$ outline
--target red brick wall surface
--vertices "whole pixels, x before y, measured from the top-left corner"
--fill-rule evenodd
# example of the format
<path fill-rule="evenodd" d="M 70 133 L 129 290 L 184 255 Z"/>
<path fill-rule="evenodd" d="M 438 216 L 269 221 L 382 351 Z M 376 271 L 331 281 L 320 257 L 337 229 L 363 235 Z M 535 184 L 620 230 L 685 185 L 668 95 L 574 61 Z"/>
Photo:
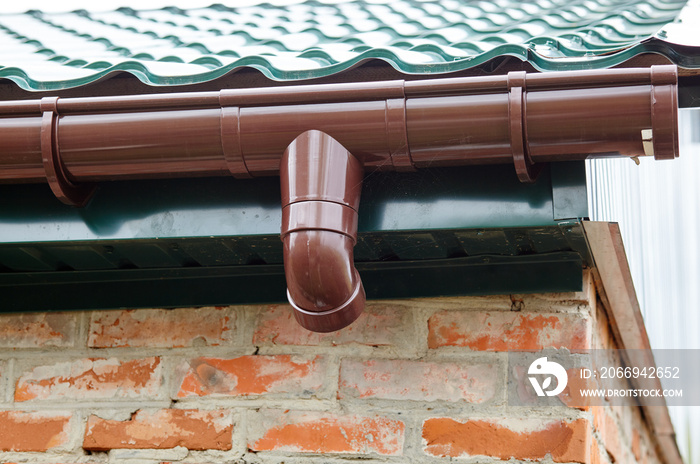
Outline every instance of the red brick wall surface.
<path fill-rule="evenodd" d="M 287 305 L 20 314 L 0 316 L 0 463 L 122 463 L 126 464 L 189 463 L 284 463 L 414 462 L 418 463 L 532 461 L 564 463 L 659 463 L 654 441 L 637 409 L 607 407 L 530 409 L 506 405 L 506 351 L 516 349 L 613 347 L 614 341 L 588 275 L 582 293 L 479 297 L 368 302 L 366 313 L 349 328 L 330 334 L 313 334 L 297 326 Z M 512 305 L 514 296 L 523 304 Z"/>

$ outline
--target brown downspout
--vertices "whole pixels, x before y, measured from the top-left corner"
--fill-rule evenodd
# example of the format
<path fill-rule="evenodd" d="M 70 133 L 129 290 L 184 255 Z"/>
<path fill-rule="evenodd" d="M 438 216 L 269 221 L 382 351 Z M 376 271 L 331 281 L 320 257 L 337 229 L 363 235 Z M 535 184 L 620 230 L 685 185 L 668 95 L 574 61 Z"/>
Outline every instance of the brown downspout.
<path fill-rule="evenodd" d="M 231 175 L 240 178 L 282 174 L 283 183 L 306 169 L 314 157 L 334 165 L 337 159 L 357 160 L 364 170 L 411 170 L 422 167 L 513 163 L 520 181 L 532 182 L 543 163 L 612 156 L 653 156 L 658 160 L 678 157 L 677 116 L 677 71 L 675 66 L 653 66 L 649 68 L 529 74 L 515 72 L 500 76 L 279 87 L 184 94 L 55 99 L 0 102 L 0 182 L 48 182 L 56 196 L 66 204 L 82 205 L 89 199 L 94 183 L 108 180 Z M 289 264 L 287 276 L 293 283 L 288 293 L 299 309 L 312 313 L 309 322 L 319 313 L 332 311 L 334 320 L 349 322 L 357 315 L 354 303 L 345 317 L 332 308 L 344 308 L 341 296 L 351 298 L 358 286 L 352 264 L 352 242 L 357 231 L 334 225 L 325 218 L 327 209 L 357 211 L 356 199 L 323 199 L 324 189 L 311 192 L 312 185 L 337 174 L 318 173 L 309 177 L 307 203 L 321 202 L 323 212 L 314 223 L 301 221 L 292 211 L 309 211 L 297 197 L 305 188 L 290 184 L 286 228 L 304 222 L 306 229 L 283 230 L 285 243 L 320 242 L 336 236 L 346 260 L 342 280 L 345 288 L 329 303 L 326 282 L 322 285 L 297 277 L 299 266 Z M 311 129 L 325 133 L 321 146 L 329 145 L 332 156 L 318 146 L 303 156 L 298 149 L 317 136 L 298 137 Z M 362 168 L 347 168 L 343 175 L 357 176 Z M 284 261 L 303 262 L 291 250 Z M 326 263 L 325 259 L 306 259 L 310 263 Z M 289 171 L 291 158 L 298 164 Z M 311 296 L 310 287 L 322 293 Z M 308 273 L 323 274 L 318 268 Z M 281 159 L 287 149 L 286 162 Z"/>
<path fill-rule="evenodd" d="M 295 318 L 304 327 L 315 332 L 330 332 L 349 325 L 362 313 L 365 301 L 365 293 L 358 271 L 354 268 L 353 250 L 357 237 L 358 210 L 364 169 L 362 163 L 334 139 L 321 131 L 307 131 L 296 138 L 284 153 L 280 167 L 282 203 L 282 237 L 284 249 L 284 264 L 288 290 L 288 299 L 294 309 Z"/>

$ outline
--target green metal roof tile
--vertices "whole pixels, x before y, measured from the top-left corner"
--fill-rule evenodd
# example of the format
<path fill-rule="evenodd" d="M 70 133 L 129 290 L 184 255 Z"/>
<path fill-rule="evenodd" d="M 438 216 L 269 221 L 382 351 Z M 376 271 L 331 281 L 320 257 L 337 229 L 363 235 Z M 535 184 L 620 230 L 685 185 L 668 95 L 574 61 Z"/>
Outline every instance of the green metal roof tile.
<path fill-rule="evenodd" d="M 656 33 L 677 19 L 686 2 L 673 0 L 606 0 L 598 2 L 587 0 L 541 0 L 536 2 L 444 0 L 432 2 L 421 0 L 314 1 L 284 6 L 265 4 L 237 8 L 216 4 L 206 8 L 184 10 L 173 7 L 156 10 L 121 9 L 105 12 L 42 13 L 34 10 L 23 14 L 0 15 L 0 78 L 10 79 L 26 90 L 62 89 L 91 83 L 113 72 L 126 71 L 151 85 L 178 85 L 204 82 L 245 67 L 255 68 L 272 80 L 294 80 L 322 77 L 342 72 L 368 60 L 383 60 L 405 74 L 449 73 L 471 68 L 502 56 L 515 56 L 541 70 L 598 68 L 616 65 L 643 52 L 661 53 L 684 67 L 700 67 L 698 56 L 662 40 Z"/>

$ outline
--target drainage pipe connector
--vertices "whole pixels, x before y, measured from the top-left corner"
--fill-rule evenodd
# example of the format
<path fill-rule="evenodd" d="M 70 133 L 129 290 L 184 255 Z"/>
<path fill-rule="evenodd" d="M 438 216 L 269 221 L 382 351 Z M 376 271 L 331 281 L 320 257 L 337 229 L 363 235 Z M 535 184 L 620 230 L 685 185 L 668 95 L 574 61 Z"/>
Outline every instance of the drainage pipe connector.
<path fill-rule="evenodd" d="M 341 329 L 356 320 L 362 312 L 365 304 L 365 293 L 358 271 L 354 268 L 353 249 L 357 239 L 358 210 L 364 169 L 363 163 L 328 134 L 314 129 L 300 134 L 285 150 L 280 166 L 282 209 L 281 238 L 283 242 L 284 266 L 288 289 L 287 294 L 296 319 L 303 327 L 316 332 L 329 332 Z"/>

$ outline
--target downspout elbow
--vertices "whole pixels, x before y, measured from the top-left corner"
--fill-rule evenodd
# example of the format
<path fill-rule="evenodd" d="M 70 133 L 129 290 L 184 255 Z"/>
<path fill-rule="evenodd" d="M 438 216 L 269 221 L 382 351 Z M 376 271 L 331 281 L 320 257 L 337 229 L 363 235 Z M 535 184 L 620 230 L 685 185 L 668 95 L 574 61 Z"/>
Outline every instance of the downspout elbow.
<path fill-rule="evenodd" d="M 341 329 L 356 320 L 364 308 L 365 294 L 360 277 L 353 264 L 353 250 L 357 235 L 357 219 L 363 171 L 362 163 L 333 138 L 321 131 L 307 131 L 295 139 L 285 152 L 280 167 L 282 194 L 282 234 L 285 274 L 287 280 L 288 298 L 296 319 L 303 327 L 316 332 L 328 332 Z"/>
<path fill-rule="evenodd" d="M 285 260 L 285 272 L 288 289 L 288 299 L 293 308 L 296 320 L 304 327 L 315 332 L 328 332 L 341 329 L 354 321 L 362 312 L 365 301 L 365 292 L 359 275 L 353 264 L 353 242 L 348 236 L 325 230 L 305 230 L 288 233 L 283 240 Z"/>

